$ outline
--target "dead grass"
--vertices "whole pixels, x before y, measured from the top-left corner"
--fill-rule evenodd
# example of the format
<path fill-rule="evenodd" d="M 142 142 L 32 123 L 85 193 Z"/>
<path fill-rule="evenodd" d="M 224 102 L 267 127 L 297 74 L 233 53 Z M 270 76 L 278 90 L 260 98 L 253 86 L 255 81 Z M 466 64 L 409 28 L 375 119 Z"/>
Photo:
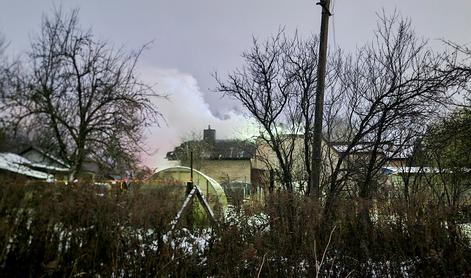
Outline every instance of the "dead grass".
<path fill-rule="evenodd" d="M 364 234 L 357 224 L 355 202 L 350 202 L 339 208 L 337 219 L 329 226 L 323 225 L 321 208 L 309 198 L 281 192 L 270 194 L 264 203 L 239 204 L 216 228 L 204 223 L 190 225 L 183 219 L 178 231 L 170 241 L 168 235 L 169 225 L 183 201 L 181 193 L 172 186 L 123 192 L 114 190 L 104 193 L 88 185 L 12 184 L 0 186 L 0 271 L 4 277 L 43 276 L 92 276 L 98 274 L 105 277 L 152 276 L 272 277 L 355 276 L 403 276 L 406 272 L 414 276 L 452 276 L 469 274 L 470 245 L 457 226 L 451 224 L 450 212 L 434 207 L 404 205 L 401 201 L 392 201 L 377 209 L 378 213 L 368 234 Z M 366 237 L 370 253 L 366 261 L 359 245 Z"/>

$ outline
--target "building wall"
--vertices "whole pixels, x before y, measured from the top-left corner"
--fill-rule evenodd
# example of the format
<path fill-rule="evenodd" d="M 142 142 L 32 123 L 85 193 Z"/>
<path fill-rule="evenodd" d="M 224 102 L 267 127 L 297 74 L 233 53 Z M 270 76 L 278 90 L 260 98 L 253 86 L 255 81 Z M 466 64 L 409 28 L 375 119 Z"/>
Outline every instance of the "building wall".
<path fill-rule="evenodd" d="M 407 159 L 403 158 L 405 159 L 396 159 L 388 161 L 388 163 L 384 166 L 391 167 L 396 167 L 400 168 L 402 167 L 406 167 L 408 166 L 407 161 Z"/>
<path fill-rule="evenodd" d="M 275 153 L 264 140 L 259 139 L 257 142 L 256 156 L 253 160 L 253 168 L 255 169 L 267 171 L 271 168 L 279 168 L 278 161 Z M 304 138 L 301 136 L 297 136 L 292 140 L 286 140 L 284 148 L 289 149 L 290 144 L 294 144 L 293 159 L 294 160 L 293 171 L 294 179 L 303 179 L 304 177 L 305 162 L 304 151 Z M 324 175 L 330 175 L 330 169 L 336 165 L 338 158 L 337 152 L 322 140 L 323 170 Z"/>
<path fill-rule="evenodd" d="M 203 160 L 201 163 L 200 171 L 207 175 L 211 177 L 220 183 L 231 181 L 238 181 L 250 183 L 251 181 L 251 160 Z"/>

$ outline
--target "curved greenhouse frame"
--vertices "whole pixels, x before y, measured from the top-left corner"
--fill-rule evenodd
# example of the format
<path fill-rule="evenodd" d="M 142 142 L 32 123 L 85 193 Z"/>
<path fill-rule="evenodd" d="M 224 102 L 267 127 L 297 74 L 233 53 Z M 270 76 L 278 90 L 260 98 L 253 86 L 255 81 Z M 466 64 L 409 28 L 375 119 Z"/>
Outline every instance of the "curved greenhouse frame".
<path fill-rule="evenodd" d="M 219 203 L 223 208 L 227 208 L 227 198 L 223 188 L 217 181 L 210 177 L 200 171 L 193 169 L 193 183 L 198 186 L 201 191 L 212 207 L 215 203 Z M 183 166 L 174 166 L 157 171 L 152 177 L 153 180 L 171 180 L 178 183 L 177 185 L 185 185 L 190 181 L 191 175 L 191 168 Z"/>

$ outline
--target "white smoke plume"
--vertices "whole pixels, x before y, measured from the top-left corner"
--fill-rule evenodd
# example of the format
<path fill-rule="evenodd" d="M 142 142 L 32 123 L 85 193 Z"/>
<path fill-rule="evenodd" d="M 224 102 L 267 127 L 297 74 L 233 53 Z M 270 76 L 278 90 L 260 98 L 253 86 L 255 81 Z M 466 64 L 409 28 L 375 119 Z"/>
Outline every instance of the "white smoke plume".
<path fill-rule="evenodd" d="M 159 98 L 155 100 L 158 106 L 159 112 L 163 114 L 165 121 L 160 121 L 160 127 L 151 127 L 146 135 L 146 147 L 151 155 L 143 154 L 141 158 L 144 164 L 152 168 L 162 168 L 170 165 L 165 159 L 165 154 L 181 143 L 183 139 L 187 139 L 193 134 L 202 135 L 202 131 L 210 125 L 216 132 L 216 139 L 225 139 L 234 138 L 247 139 L 257 134 L 258 130 L 254 121 L 240 114 L 233 111 L 228 111 L 223 117 L 223 119 L 216 117 L 210 112 L 209 105 L 205 101 L 195 78 L 188 74 L 182 73 L 175 69 L 149 68 L 143 68 L 141 76 L 143 80 L 151 84 L 156 84 L 154 87 L 157 93 L 168 96 L 168 99 Z"/>

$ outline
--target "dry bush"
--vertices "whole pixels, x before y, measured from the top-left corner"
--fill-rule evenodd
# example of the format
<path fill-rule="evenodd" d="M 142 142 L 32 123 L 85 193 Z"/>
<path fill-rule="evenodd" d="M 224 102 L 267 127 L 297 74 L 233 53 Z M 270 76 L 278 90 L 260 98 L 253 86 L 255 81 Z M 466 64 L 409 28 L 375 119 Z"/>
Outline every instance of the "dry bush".
<path fill-rule="evenodd" d="M 40 276 L 46 274 L 65 276 L 81 274 L 101 274 L 107 276 L 118 275 L 122 272 L 127 274 L 152 273 L 170 261 L 169 255 L 160 255 L 166 248 L 162 239 L 168 228 L 169 223 L 174 216 L 181 198 L 178 194 L 173 194 L 169 188 L 154 190 L 126 192 L 112 191 L 103 194 L 90 185 L 78 185 L 66 186 L 38 184 L 21 185 L 11 184 L 3 184 L 1 188 L 0 203 L 1 222 L 0 227 L 0 266 L 1 272 L 10 276 Z"/>
<path fill-rule="evenodd" d="M 182 277 L 189 276 L 238 277 L 323 277 L 406 276 L 453 276 L 470 274 L 468 265 L 471 260 L 470 244 L 457 222 L 453 221 L 455 212 L 426 202 L 419 197 L 407 202 L 398 197 L 376 204 L 371 228 L 365 234 L 358 223 L 359 203 L 349 199 L 339 203 L 335 220 L 329 225 L 323 224 L 323 209 L 310 198 L 284 192 L 275 192 L 267 196 L 264 202 L 248 202 L 230 208 L 225 219 L 212 226 L 205 222 L 190 225 L 185 216 L 174 233 L 169 233 L 170 223 L 181 205 L 184 197 L 175 186 L 161 186 L 154 189 L 139 189 L 139 185 L 128 191 L 111 191 L 103 193 L 88 185 L 69 186 L 33 183 L 25 185 L 3 184 L 0 188 L 0 271 L 6 277 L 29 276 L 158 276 Z M 370 253 L 366 257 L 359 245 L 366 240 Z"/>

